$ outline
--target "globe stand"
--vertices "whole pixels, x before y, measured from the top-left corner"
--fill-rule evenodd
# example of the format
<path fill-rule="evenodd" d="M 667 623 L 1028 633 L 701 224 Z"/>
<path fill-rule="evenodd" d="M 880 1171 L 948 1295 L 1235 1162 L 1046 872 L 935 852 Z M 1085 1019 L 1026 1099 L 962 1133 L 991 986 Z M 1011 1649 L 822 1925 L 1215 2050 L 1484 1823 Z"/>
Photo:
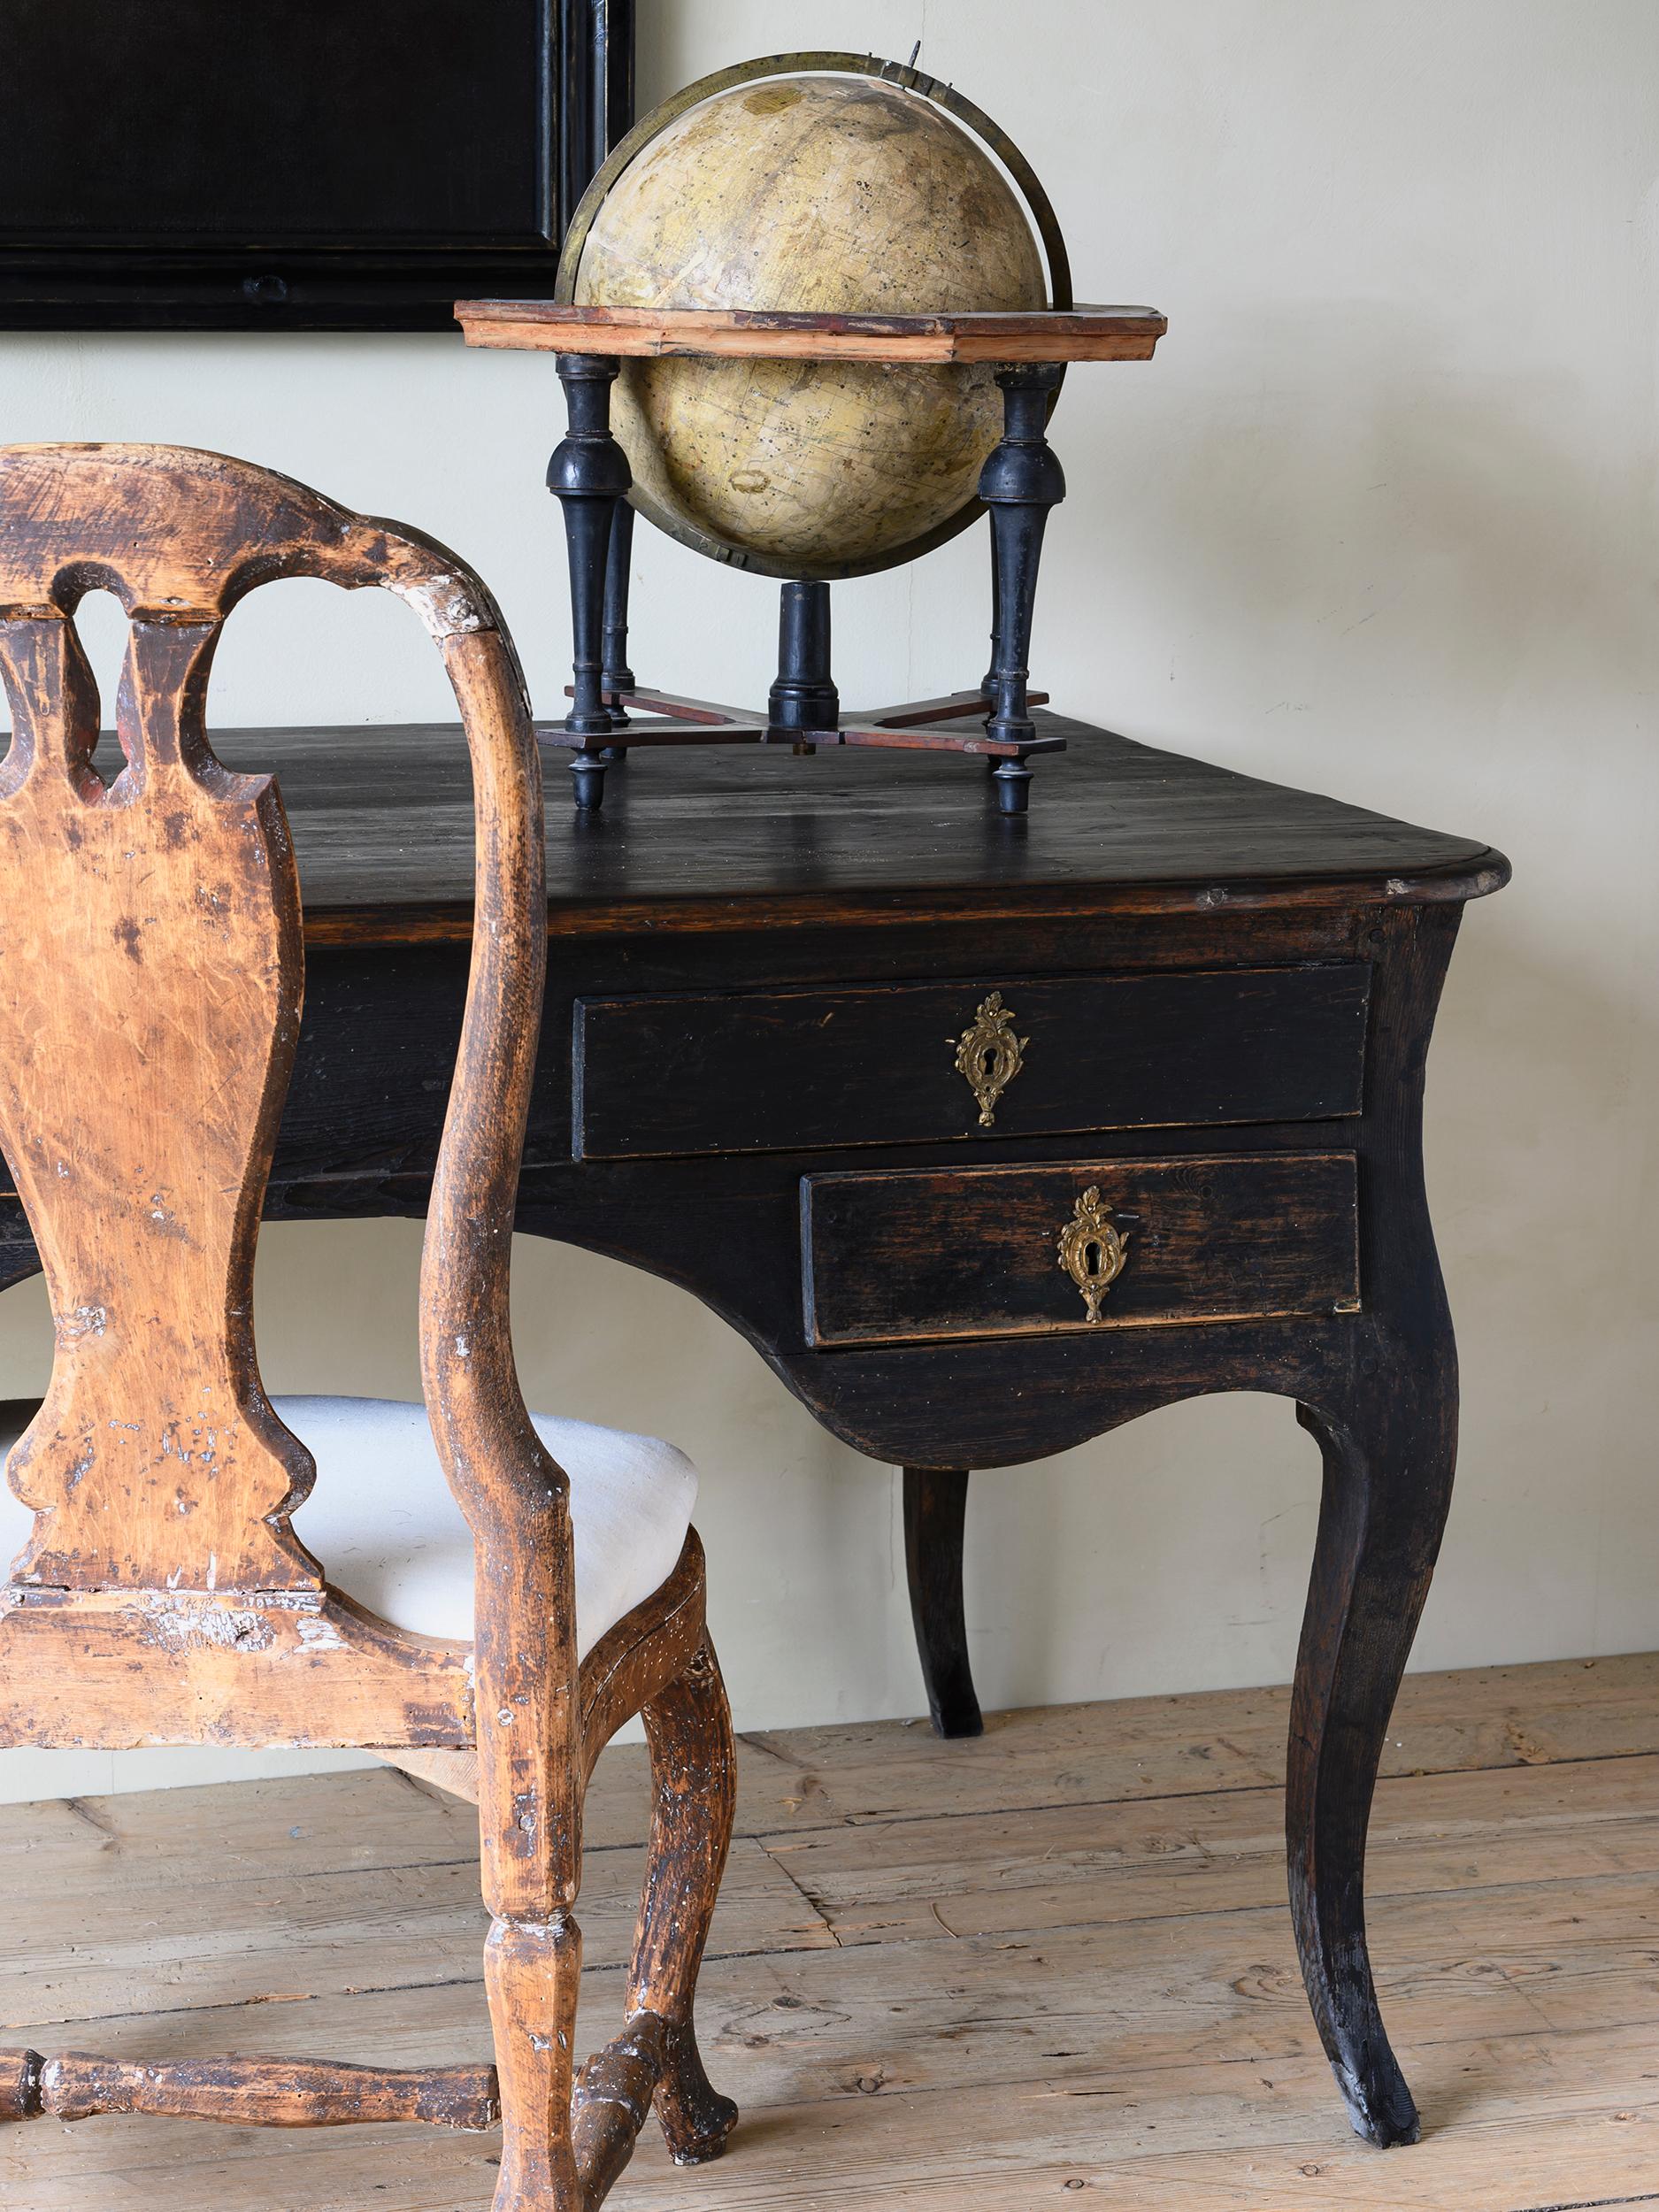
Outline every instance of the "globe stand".
<path fill-rule="evenodd" d="M 1029 654 L 1038 574 L 1048 511 L 1065 495 L 1064 473 L 1046 437 L 1047 419 L 1067 362 L 1149 358 L 1166 323 L 1154 310 L 1094 307 L 941 316 L 873 316 L 596 307 L 553 303 L 470 302 L 456 308 L 470 344 L 554 351 L 567 403 L 568 430 L 549 461 L 547 484 L 562 505 L 569 557 L 573 649 L 569 710 L 561 724 L 536 724 L 542 741 L 568 750 L 576 808 L 590 816 L 602 806 L 606 773 L 636 747 L 711 743 L 786 744 L 803 756 L 829 746 L 961 753 L 986 757 L 997 809 L 1010 816 L 1027 810 L 1034 755 L 1064 749 L 1065 739 L 1039 731 L 1030 710 L 1048 697 L 1029 688 Z M 764 358 L 993 364 L 1003 398 L 1003 433 L 981 471 L 977 497 L 990 515 L 993 618 L 991 665 L 977 688 L 842 718 L 831 671 L 829 585 L 817 579 L 782 585 L 778 672 L 764 714 L 657 690 L 639 683 L 626 662 L 632 519 L 630 465 L 610 426 L 610 394 L 624 357 L 667 353 Z M 943 726 L 972 718 L 979 726 L 967 731 Z"/>
<path fill-rule="evenodd" d="M 831 672 L 831 588 L 822 580 L 784 582 L 780 592 L 779 668 L 768 698 L 768 728 L 779 732 L 804 733 L 824 728 L 839 729 L 841 699 Z"/>

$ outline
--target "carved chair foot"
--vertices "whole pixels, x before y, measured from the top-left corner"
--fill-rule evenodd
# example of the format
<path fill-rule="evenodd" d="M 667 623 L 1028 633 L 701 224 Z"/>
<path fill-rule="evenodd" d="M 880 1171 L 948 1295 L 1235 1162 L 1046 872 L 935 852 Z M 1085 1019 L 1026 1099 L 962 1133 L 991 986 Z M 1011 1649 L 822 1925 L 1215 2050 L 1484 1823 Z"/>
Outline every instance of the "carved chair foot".
<path fill-rule="evenodd" d="M 675 2164 L 687 2167 L 712 2162 L 723 2154 L 740 2116 L 736 2103 L 714 2089 L 707 2076 L 694 2032 L 689 2024 L 671 2033 L 666 2046 L 664 2074 L 657 2089 L 656 2107 L 670 2155 Z"/>
<path fill-rule="evenodd" d="M 572 2108 L 572 2133 L 583 2212 L 595 2212 L 629 2162 L 649 2112 L 664 2063 L 665 2026 L 654 2014 L 631 2016 L 619 2036 L 591 2055 L 577 2078 Z"/>

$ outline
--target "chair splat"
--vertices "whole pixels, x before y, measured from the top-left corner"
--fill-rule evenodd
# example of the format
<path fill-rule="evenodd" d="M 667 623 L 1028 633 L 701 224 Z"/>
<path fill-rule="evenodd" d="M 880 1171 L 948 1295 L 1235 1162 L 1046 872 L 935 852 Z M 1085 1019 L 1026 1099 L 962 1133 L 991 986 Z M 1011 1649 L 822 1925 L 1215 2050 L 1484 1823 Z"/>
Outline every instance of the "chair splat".
<path fill-rule="evenodd" d="M 9 890 L 0 918 L 0 1139 L 35 1233 L 52 1304 L 57 1357 L 44 1407 L 12 1461 L 13 1486 L 40 1516 L 17 1579 L 54 1586 L 245 1590 L 321 1588 L 321 1571 L 288 1527 L 287 1513 L 310 1489 L 311 1459 L 271 1411 L 259 1386 L 250 1320 L 257 1224 L 298 1033 L 303 983 L 300 895 L 287 820 L 271 780 L 231 775 L 211 755 L 202 710 L 219 621 L 135 625 L 129 645 L 119 719 L 127 765 L 106 791 L 91 767 L 97 695 L 69 618 L 54 612 L 4 624 L 0 656 L 17 729 L 0 797 L 0 862 Z"/>

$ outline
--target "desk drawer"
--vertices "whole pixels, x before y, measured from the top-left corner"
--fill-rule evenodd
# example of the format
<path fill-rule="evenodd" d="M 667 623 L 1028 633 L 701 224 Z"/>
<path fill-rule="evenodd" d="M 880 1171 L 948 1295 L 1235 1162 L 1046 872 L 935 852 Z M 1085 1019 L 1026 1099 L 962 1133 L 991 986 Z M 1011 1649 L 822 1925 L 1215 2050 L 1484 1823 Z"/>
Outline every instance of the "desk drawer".
<path fill-rule="evenodd" d="M 1297 1120 L 1356 1114 L 1360 1108 L 1370 967 L 1360 962 L 1298 968 L 896 984 L 873 987 L 579 1000 L 574 1015 L 573 1155 L 594 1159 L 826 1148 L 1126 1127 Z"/>
<path fill-rule="evenodd" d="M 1356 1310 L 1359 1301 L 1356 1162 L 1351 1154 L 1299 1154 L 1126 1161 L 1089 1160 L 1054 1166 L 811 1175 L 802 1179 L 803 1295 L 807 1342 L 817 1347 L 957 1336 L 993 1336 Z"/>

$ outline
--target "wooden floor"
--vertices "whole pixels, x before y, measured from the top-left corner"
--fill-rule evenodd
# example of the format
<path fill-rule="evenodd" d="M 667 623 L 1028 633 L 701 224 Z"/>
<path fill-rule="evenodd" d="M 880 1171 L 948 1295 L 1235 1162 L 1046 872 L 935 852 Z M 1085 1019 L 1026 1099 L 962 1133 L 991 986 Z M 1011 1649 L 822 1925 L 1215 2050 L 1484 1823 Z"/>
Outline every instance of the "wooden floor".
<path fill-rule="evenodd" d="M 1419 2147 L 1379 2154 L 1349 2135 L 1302 1999 L 1284 1901 L 1279 1798 L 1286 1694 L 1252 1692 L 1025 1712 L 994 1718 L 982 1742 L 942 1746 L 920 1726 L 887 1724 L 746 1739 L 738 1837 L 703 1985 L 710 2070 L 746 2115 L 724 2162 L 677 2173 L 652 2128 L 611 2202 L 651 2211 L 1008 2212 L 1080 2200 L 1135 2211 L 1501 2212 L 1659 2202 L 1659 1655 L 1414 1678 L 1398 1712 L 1371 1835 L 1372 1943 L 1386 2019 L 1425 2116 Z M 165 2058 L 219 2050 L 422 2062 L 487 2055 L 472 1809 L 388 1772 L 0 1809 L 0 2041 Z M 490 2200 L 496 2140 L 403 2128 L 280 2136 L 133 2119 L 0 2130 L 0 2205 L 12 2212 L 481 2212 Z M 612 2032 L 644 1828 L 641 1751 L 610 1753 L 595 1781 L 583 1897 L 588 2036 Z"/>

